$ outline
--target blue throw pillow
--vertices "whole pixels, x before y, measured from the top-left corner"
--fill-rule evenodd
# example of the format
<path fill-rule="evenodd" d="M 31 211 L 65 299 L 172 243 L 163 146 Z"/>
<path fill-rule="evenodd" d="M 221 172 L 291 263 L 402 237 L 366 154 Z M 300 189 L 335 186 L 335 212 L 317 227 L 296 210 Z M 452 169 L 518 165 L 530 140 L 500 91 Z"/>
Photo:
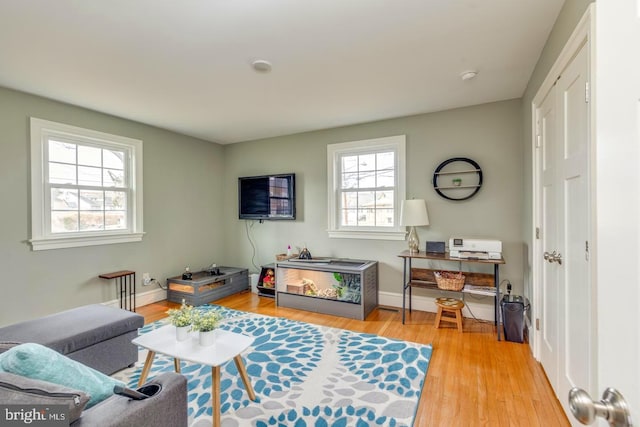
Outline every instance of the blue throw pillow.
<path fill-rule="evenodd" d="M 115 385 L 125 386 L 123 383 L 105 375 L 98 371 L 71 359 L 51 349 L 35 343 L 26 343 L 13 347 L 0 355 L 0 371 L 8 372 L 17 375 L 50 382 L 85 392 L 91 396 L 86 408 L 91 407 L 114 394 L 113 389 Z"/>

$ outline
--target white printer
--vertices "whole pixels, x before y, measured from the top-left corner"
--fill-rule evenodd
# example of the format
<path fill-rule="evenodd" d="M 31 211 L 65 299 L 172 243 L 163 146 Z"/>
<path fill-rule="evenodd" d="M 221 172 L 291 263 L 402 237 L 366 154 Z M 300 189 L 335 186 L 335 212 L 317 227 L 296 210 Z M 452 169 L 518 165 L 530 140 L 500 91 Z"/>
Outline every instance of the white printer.
<path fill-rule="evenodd" d="M 452 237 L 449 241 L 449 254 L 451 258 L 470 259 L 485 259 L 498 260 L 502 258 L 502 244 L 500 240 L 480 239 L 456 238 Z"/>

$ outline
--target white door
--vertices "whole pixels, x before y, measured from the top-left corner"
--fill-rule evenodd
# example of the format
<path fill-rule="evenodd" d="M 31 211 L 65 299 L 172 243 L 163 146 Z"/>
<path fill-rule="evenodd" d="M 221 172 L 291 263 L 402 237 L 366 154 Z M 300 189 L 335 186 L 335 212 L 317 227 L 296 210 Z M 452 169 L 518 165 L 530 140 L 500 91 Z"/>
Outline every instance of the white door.
<path fill-rule="evenodd" d="M 540 347 L 539 356 L 548 378 L 567 414 L 570 414 L 566 397 L 570 389 L 579 384 L 586 388 L 590 388 L 592 381 L 592 350 L 591 339 L 594 329 L 591 313 L 592 292 L 589 272 L 590 268 L 589 237 L 590 233 L 589 174 L 589 141 L 590 134 L 588 94 L 589 53 L 588 44 L 583 44 L 559 74 L 536 111 L 536 118 L 539 134 L 537 151 L 538 165 L 538 185 L 540 212 L 540 256 L 544 260 L 540 265 L 541 279 L 540 283 L 539 338 Z"/>
<path fill-rule="evenodd" d="M 540 196 L 541 220 L 538 235 L 542 240 L 540 247 L 543 252 L 550 253 L 558 248 L 558 234 L 557 221 L 556 168 L 555 168 L 558 139 L 556 123 L 556 85 L 553 85 L 536 112 L 538 131 L 538 157 L 540 184 Z M 559 357 L 558 352 L 559 310 L 560 284 L 559 267 L 558 263 L 543 262 L 541 265 L 542 275 L 540 300 L 542 309 L 540 315 L 540 360 L 554 389 L 558 393 L 554 379 L 558 377 L 558 365 Z"/>
<path fill-rule="evenodd" d="M 568 208 L 560 217 L 558 225 L 559 250 L 563 257 L 563 264 L 559 266 L 560 300 L 564 298 L 564 304 L 558 304 L 558 341 L 549 340 L 557 345 L 544 350 L 542 332 L 535 335 L 535 352 L 542 361 L 559 399 L 567 410 L 566 388 L 571 385 L 585 389 L 595 401 L 600 400 L 606 388 L 613 387 L 624 395 L 633 421 L 640 423 L 640 275 L 640 78 L 640 1 L 602 1 L 591 4 L 589 8 L 595 14 L 582 21 L 580 25 L 589 24 L 592 31 L 585 31 L 590 39 L 588 60 L 591 73 L 591 89 L 588 134 L 591 138 L 586 154 L 582 155 L 580 129 L 570 125 L 580 114 L 581 72 L 559 72 L 555 90 L 562 107 L 557 107 L 554 118 L 556 127 L 569 129 L 556 132 L 562 139 L 562 164 L 554 164 L 560 177 L 554 190 L 562 192 L 558 204 Z M 552 274 L 543 274 L 540 251 L 543 240 L 536 240 L 534 295 L 538 306 L 551 299 L 539 297 L 545 291 L 539 281 L 556 277 Z M 535 207 L 542 207 L 542 173 L 540 155 L 537 151 Z M 543 97 L 535 97 L 536 120 L 542 116 Z M 542 317 L 547 313 L 554 313 L 555 307 L 537 307 L 536 315 Z M 538 209 L 535 214 L 538 226 L 545 218 Z M 555 77 L 550 75 L 550 80 L 545 82 L 547 95 Z M 569 411 L 568 416 L 574 425 L 578 425 Z M 575 32 L 568 44 L 576 43 Z M 579 208 L 586 200 L 587 206 L 585 210 Z M 583 60 L 577 55 L 574 64 Z M 587 170 L 584 175 L 585 155 Z M 603 420 L 598 426 L 607 425 Z"/>
<path fill-rule="evenodd" d="M 588 171 L 590 139 L 589 125 L 588 60 L 588 45 L 584 45 L 559 78 L 556 85 L 558 136 L 556 179 L 557 191 L 558 251 L 561 255 L 560 263 L 555 263 L 559 271 L 560 294 L 558 300 L 560 312 L 558 317 L 559 335 L 558 352 L 559 360 L 557 394 L 561 397 L 567 396 L 571 388 L 578 385 L 585 388 L 592 388 L 592 373 L 591 336 L 595 330 L 592 320 L 592 293 L 589 270 L 590 266 L 589 240 L 590 215 L 589 192 L 590 184 Z M 569 414 L 568 402 L 564 397 L 561 401 Z"/>
<path fill-rule="evenodd" d="M 640 425 L 640 208 L 640 1 L 596 1 L 595 70 L 593 74 L 595 113 L 594 125 L 595 143 L 595 185 L 596 189 L 595 228 L 597 247 L 597 265 L 594 273 L 597 297 L 594 309 L 597 313 L 597 341 L 596 386 L 590 393 L 592 398 L 599 399 L 606 387 L 614 387 L 622 393 L 630 406 L 634 425 Z"/>

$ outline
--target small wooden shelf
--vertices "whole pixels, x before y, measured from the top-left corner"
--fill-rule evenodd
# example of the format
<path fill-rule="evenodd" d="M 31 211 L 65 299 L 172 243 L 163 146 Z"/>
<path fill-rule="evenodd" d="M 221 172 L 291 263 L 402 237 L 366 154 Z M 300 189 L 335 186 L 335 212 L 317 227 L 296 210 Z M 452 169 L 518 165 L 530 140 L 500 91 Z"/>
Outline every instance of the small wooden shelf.
<path fill-rule="evenodd" d="M 433 173 L 432 184 L 437 194 L 446 199 L 454 201 L 459 201 L 466 200 L 477 194 L 481 187 L 483 182 L 483 173 L 478 163 L 471 159 L 462 157 L 457 157 L 446 160 L 439 165 Z M 445 176 L 450 176 L 463 175 L 465 174 L 473 174 L 477 175 L 475 179 L 467 177 L 465 181 L 473 183 L 472 185 L 440 185 Z M 442 170 L 449 165 L 457 163 L 459 167 L 466 169 L 456 170 Z M 467 190 L 467 192 L 446 194 L 450 190 L 462 190 Z M 458 177 L 451 180 L 455 183 L 462 184 L 462 178 Z M 470 167 L 473 169 L 468 169 Z"/>
<path fill-rule="evenodd" d="M 472 169 L 470 170 L 453 171 L 441 172 L 434 172 L 434 175 L 453 175 L 457 174 L 476 173 L 481 172 L 481 170 L 479 169 Z"/>
<path fill-rule="evenodd" d="M 461 185 L 459 186 L 441 186 L 433 187 L 437 190 L 438 189 L 458 189 L 477 188 L 481 186 L 479 185 Z"/>
<path fill-rule="evenodd" d="M 410 284 L 413 286 L 417 286 L 421 287 L 432 284 L 437 286 L 434 275 L 435 272 L 444 272 L 457 273 L 460 271 L 451 271 L 439 269 L 411 268 L 410 279 Z M 470 285 L 488 287 L 495 287 L 493 274 L 485 273 L 467 272 L 463 272 L 465 279 L 465 285 Z"/>

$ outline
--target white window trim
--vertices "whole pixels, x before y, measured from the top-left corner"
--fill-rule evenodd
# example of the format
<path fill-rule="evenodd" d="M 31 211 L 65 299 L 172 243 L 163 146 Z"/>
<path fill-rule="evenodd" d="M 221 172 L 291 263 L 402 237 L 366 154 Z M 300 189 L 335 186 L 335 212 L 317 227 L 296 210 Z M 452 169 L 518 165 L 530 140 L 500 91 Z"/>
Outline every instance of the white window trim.
<path fill-rule="evenodd" d="M 400 209 L 401 203 L 406 197 L 406 135 L 401 135 L 387 137 L 333 144 L 327 145 L 328 209 L 328 234 L 330 238 L 372 239 L 381 240 L 404 240 L 406 235 L 406 227 L 400 225 Z M 370 228 L 359 230 L 352 228 L 340 228 L 338 223 L 337 202 L 338 186 L 340 182 L 337 172 L 337 162 L 342 154 L 347 153 L 368 152 L 385 148 L 392 149 L 396 152 L 395 176 L 396 180 L 396 192 L 394 204 L 394 221 L 395 227 L 375 229 Z"/>
<path fill-rule="evenodd" d="M 143 228 L 142 141 L 134 139 L 40 119 L 32 117 L 30 121 L 31 133 L 31 231 L 32 237 L 29 241 L 34 251 L 43 250 L 99 245 L 141 241 L 144 234 Z M 134 182 L 132 188 L 133 194 L 131 200 L 132 223 L 130 229 L 125 231 L 121 230 L 85 233 L 73 233 L 61 236 L 48 234 L 46 223 L 49 214 L 45 197 L 49 197 L 45 190 L 45 178 L 43 174 L 45 170 L 45 146 L 48 137 L 54 135 L 79 138 L 85 141 L 89 139 L 97 143 L 105 143 L 112 146 L 118 145 L 131 151 L 131 162 L 129 166 Z"/>

